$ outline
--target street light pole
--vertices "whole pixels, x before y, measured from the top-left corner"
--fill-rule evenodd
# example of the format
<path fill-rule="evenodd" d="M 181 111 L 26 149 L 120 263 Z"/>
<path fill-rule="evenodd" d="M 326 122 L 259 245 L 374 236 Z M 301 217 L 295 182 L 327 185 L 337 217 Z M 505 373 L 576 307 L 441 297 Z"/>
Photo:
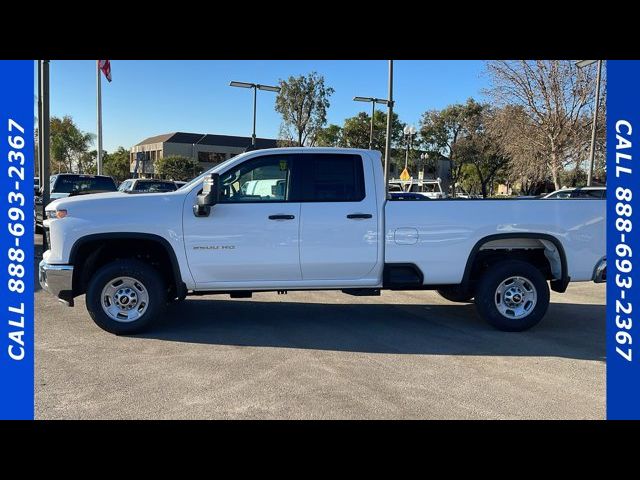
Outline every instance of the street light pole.
<path fill-rule="evenodd" d="M 253 121 L 252 142 L 252 147 L 255 148 L 256 144 L 256 118 L 257 96 L 257 87 L 255 84 L 253 87 Z"/>
<path fill-rule="evenodd" d="M 393 101 L 393 60 L 389 60 L 388 85 L 388 89 L 387 104 L 388 108 L 387 115 L 386 138 L 385 147 L 384 181 L 385 185 L 385 199 L 388 199 L 388 184 L 389 170 L 391 146 L 391 139 L 392 119 L 394 102 Z"/>
<path fill-rule="evenodd" d="M 409 151 L 412 145 L 412 142 L 413 138 L 416 134 L 416 130 L 414 126 L 413 125 L 411 126 L 405 126 L 404 131 L 405 138 L 406 144 L 405 169 L 406 170 L 408 166 L 408 161 Z"/>
<path fill-rule="evenodd" d="M 371 102 L 372 106 L 371 116 L 370 123 L 370 133 L 369 146 L 369 150 L 373 150 L 373 143 L 374 123 L 374 118 L 376 101 L 375 99 Z"/>
<path fill-rule="evenodd" d="M 363 97 L 357 96 L 352 99 L 355 101 L 366 102 L 370 102 L 372 105 L 371 115 L 370 122 L 370 128 L 369 149 L 372 150 L 373 148 L 374 121 L 375 109 L 376 104 L 384 104 L 384 105 L 388 104 L 388 100 L 371 97 Z"/>
<path fill-rule="evenodd" d="M 257 98 L 257 90 L 261 90 L 270 91 L 278 93 L 281 89 L 280 87 L 251 83 L 243 82 L 231 81 L 229 86 L 236 87 L 245 88 L 249 88 L 253 89 L 253 121 L 252 138 L 251 145 L 252 149 L 256 149 L 256 120 Z"/>
<path fill-rule="evenodd" d="M 597 125 L 597 118 L 599 106 L 600 92 L 601 78 L 602 60 L 598 60 L 597 70 L 596 89 L 595 97 L 594 114 L 592 128 L 592 132 L 590 148 L 589 161 L 589 168 L 587 182 L 587 186 L 592 186 L 592 180 L 594 164 L 595 149 L 595 145 Z"/>
<path fill-rule="evenodd" d="M 601 78 L 602 60 L 581 60 L 576 62 L 576 66 L 579 68 L 583 68 L 593 64 L 593 63 L 597 63 L 597 73 L 596 82 L 595 101 L 590 145 L 589 158 L 589 167 L 587 177 L 587 186 L 592 186 L 592 181 L 594 164 L 595 150 L 595 145 L 597 126 L 597 118 L 599 106 Z"/>

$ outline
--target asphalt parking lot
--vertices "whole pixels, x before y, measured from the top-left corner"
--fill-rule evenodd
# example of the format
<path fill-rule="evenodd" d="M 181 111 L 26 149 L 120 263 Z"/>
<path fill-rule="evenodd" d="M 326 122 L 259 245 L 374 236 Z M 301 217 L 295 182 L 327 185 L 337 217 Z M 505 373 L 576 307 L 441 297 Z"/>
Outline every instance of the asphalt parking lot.
<path fill-rule="evenodd" d="M 603 419 L 605 415 L 605 285 L 573 284 L 564 295 L 554 294 L 546 318 L 535 328 L 525 333 L 503 333 L 492 329 L 477 317 L 473 305 L 449 303 L 433 292 L 383 292 L 382 297 L 354 297 L 335 292 L 256 293 L 252 299 L 229 299 L 226 295 L 198 297 L 170 306 L 164 319 L 149 333 L 126 337 L 111 336 L 94 325 L 84 307 L 84 297 L 78 298 L 74 308 L 65 307 L 36 286 L 36 417 L 42 419 L 530 419 Z"/>

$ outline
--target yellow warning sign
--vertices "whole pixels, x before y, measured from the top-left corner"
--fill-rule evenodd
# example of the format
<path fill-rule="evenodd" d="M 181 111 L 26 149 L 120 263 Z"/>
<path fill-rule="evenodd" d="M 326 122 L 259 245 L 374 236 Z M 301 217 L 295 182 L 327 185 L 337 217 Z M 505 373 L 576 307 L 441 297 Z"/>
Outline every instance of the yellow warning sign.
<path fill-rule="evenodd" d="M 401 174 L 400 176 L 400 180 L 405 181 L 411 180 L 410 179 L 411 177 L 407 168 L 405 168 Z"/>

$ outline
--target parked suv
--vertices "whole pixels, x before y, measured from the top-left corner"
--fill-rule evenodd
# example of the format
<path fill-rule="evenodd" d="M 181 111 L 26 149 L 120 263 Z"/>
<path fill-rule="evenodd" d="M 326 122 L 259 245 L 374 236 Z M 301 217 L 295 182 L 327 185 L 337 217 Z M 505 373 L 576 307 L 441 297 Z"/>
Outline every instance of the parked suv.
<path fill-rule="evenodd" d="M 120 191 L 130 193 L 151 193 L 158 192 L 156 193 L 175 191 L 177 188 L 175 182 L 168 180 L 146 179 L 128 179 L 121 183 L 118 189 Z"/>
<path fill-rule="evenodd" d="M 79 194 L 96 193 L 116 191 L 117 189 L 114 179 L 110 176 L 98 175 L 91 175 L 67 173 L 61 173 L 50 176 L 50 199 L 53 200 L 66 197 L 71 195 L 74 196 Z"/>
<path fill-rule="evenodd" d="M 50 176 L 49 180 L 50 184 L 50 201 L 71 196 L 108 192 L 112 192 L 117 190 L 116 184 L 113 178 L 109 176 L 66 173 L 61 173 Z M 35 206 L 36 230 L 39 231 L 42 226 L 42 188 L 35 197 Z"/>

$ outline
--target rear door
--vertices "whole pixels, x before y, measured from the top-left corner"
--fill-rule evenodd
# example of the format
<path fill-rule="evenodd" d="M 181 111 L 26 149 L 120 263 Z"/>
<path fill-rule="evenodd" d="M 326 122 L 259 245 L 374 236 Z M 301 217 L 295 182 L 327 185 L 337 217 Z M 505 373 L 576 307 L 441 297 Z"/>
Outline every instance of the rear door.
<path fill-rule="evenodd" d="M 372 166 L 369 161 L 356 154 L 324 153 L 306 153 L 298 155 L 302 175 L 300 230 L 300 261 L 303 280 L 354 280 L 366 278 L 374 269 L 378 260 L 378 243 L 377 235 L 378 215 Z"/>

